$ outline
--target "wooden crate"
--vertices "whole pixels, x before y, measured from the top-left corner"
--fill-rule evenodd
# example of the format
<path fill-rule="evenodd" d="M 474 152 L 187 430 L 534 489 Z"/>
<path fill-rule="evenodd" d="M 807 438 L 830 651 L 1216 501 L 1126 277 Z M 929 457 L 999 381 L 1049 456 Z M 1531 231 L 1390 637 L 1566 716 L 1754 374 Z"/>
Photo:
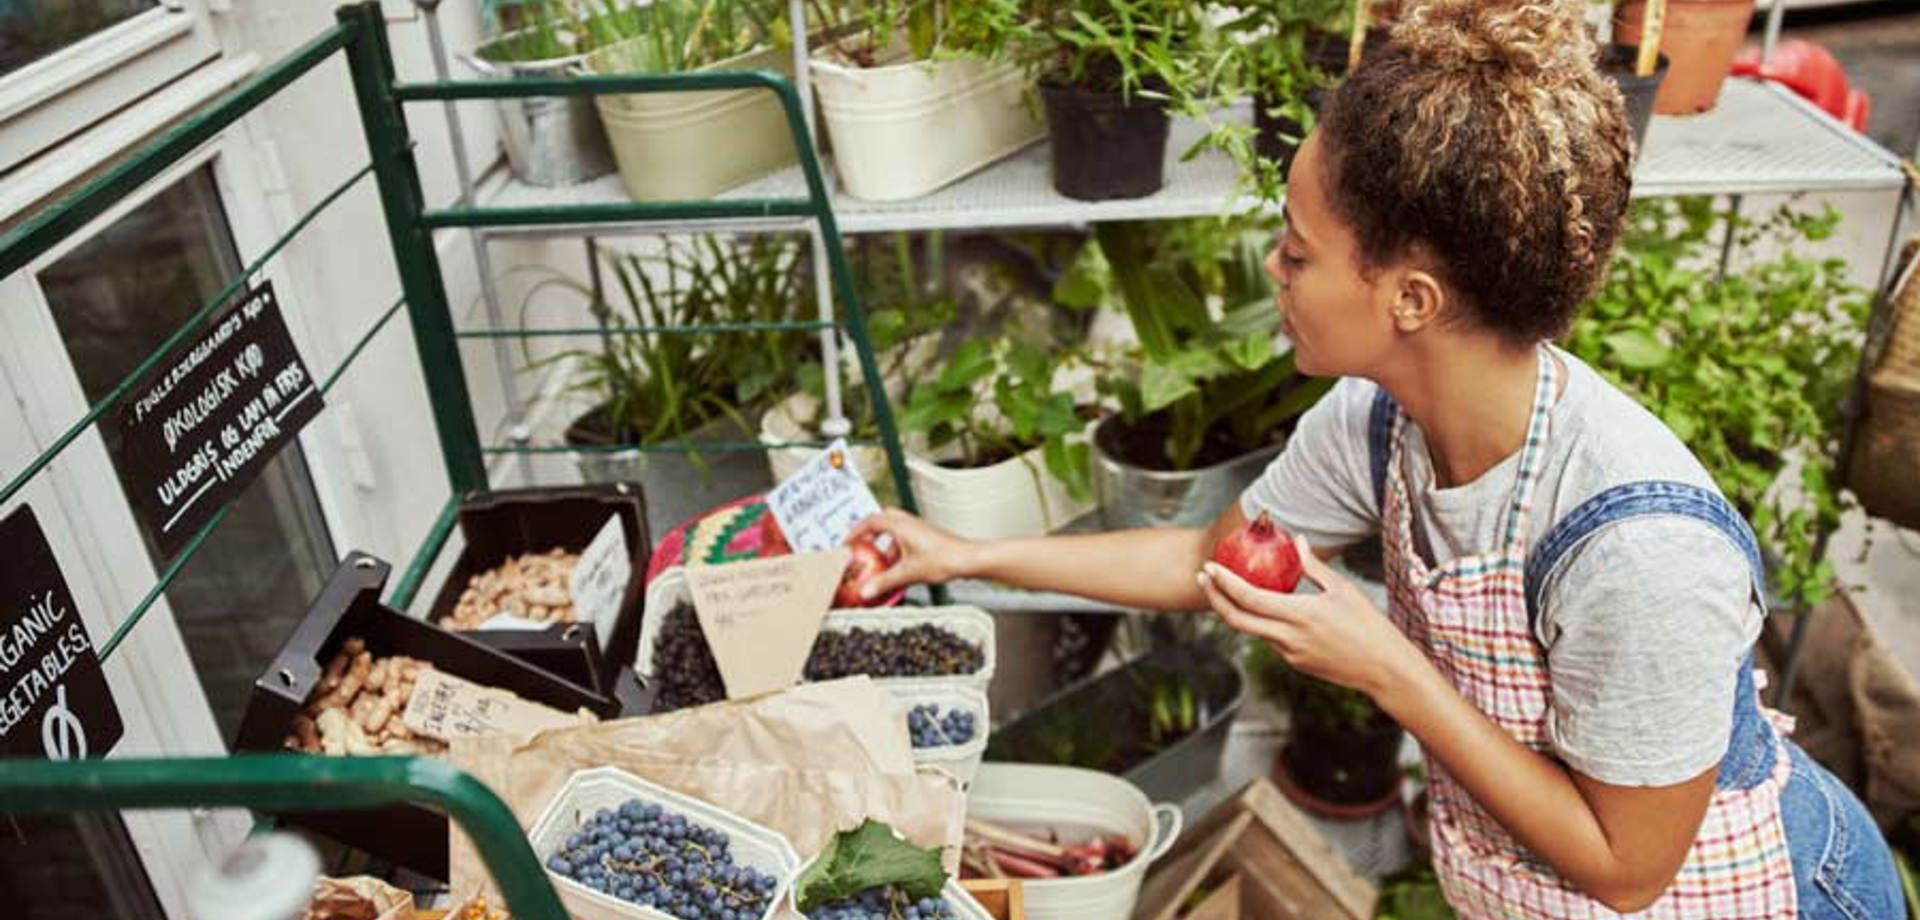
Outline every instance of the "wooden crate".
<path fill-rule="evenodd" d="M 1378 893 L 1317 830 L 1266 778 L 1259 778 L 1188 831 L 1180 845 L 1147 878 L 1135 916 L 1141 920 L 1197 920 L 1199 909 L 1181 913 L 1201 885 L 1238 879 L 1238 915 L 1249 920 L 1365 920 L 1373 916 Z M 1237 916 L 1232 914 L 1204 914 L 1208 917 Z M 1201 906 L 1214 904 L 1211 896 Z"/>
<path fill-rule="evenodd" d="M 961 885 L 997 920 L 1026 920 L 1024 905 L 1022 883 L 1017 879 L 971 879 L 961 881 Z"/>

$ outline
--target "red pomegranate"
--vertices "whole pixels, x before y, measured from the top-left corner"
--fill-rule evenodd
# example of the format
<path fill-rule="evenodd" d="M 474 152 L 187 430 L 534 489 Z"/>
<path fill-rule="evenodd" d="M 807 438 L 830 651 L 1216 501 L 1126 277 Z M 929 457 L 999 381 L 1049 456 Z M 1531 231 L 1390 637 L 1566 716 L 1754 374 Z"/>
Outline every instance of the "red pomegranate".
<path fill-rule="evenodd" d="M 882 550 L 871 535 L 863 535 L 848 542 L 852 555 L 835 594 L 834 603 L 836 607 L 862 607 L 877 602 L 880 598 L 869 599 L 862 596 L 861 590 L 867 581 L 889 568 L 898 558 L 897 546 L 890 544 L 889 550 Z"/>
<path fill-rule="evenodd" d="M 1212 555 L 1213 561 L 1229 569 L 1254 586 L 1282 593 L 1293 592 L 1303 573 L 1302 562 L 1293 540 L 1288 533 L 1273 523 L 1267 513 L 1263 512 L 1255 519 L 1217 542 Z"/>

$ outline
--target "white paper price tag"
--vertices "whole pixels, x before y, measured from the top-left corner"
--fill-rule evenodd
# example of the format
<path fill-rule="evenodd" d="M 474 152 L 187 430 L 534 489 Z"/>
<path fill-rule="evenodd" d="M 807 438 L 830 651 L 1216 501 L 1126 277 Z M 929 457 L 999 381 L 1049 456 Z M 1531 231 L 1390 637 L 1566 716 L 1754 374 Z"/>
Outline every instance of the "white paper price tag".
<path fill-rule="evenodd" d="M 632 570 L 630 555 L 619 516 L 613 515 L 582 553 L 571 574 L 569 586 L 577 621 L 594 623 L 603 652 L 610 641 Z"/>
<path fill-rule="evenodd" d="M 842 546 L 854 525 L 881 510 L 877 500 L 855 466 L 844 439 L 838 439 L 818 456 L 768 493 L 767 503 L 795 553 L 821 552 Z"/>

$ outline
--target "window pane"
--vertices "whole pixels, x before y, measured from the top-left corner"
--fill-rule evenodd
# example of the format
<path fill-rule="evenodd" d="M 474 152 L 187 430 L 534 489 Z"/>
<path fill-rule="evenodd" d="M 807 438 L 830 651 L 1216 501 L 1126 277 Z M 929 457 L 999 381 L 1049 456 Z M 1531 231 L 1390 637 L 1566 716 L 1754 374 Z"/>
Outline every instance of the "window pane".
<path fill-rule="evenodd" d="M 325 530 L 305 460 L 297 443 L 288 445 L 271 461 L 169 588 L 167 598 L 224 738 L 234 738 L 253 684 L 305 611 L 336 559 Z M 38 275 L 87 398 L 96 402 L 241 269 L 210 168 L 203 168 L 128 214 Z M 119 446 L 107 424 L 99 427 L 124 478 Z M 169 561 L 148 545 L 156 570 Z"/>
<path fill-rule="evenodd" d="M 158 0 L 0 0 L 0 74 L 9 73 L 102 30 L 160 5 Z"/>

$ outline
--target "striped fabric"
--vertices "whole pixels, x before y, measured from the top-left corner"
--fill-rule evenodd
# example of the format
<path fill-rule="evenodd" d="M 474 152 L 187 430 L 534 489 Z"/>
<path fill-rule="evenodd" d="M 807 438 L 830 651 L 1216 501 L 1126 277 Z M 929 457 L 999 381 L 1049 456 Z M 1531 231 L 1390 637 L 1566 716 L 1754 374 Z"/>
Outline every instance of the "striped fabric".
<path fill-rule="evenodd" d="M 1391 619 L 1415 642 L 1461 694 L 1522 745 L 1552 756 L 1547 732 L 1551 694 L 1547 661 L 1530 625 L 1524 583 L 1526 527 L 1557 382 L 1558 366 L 1543 348 L 1530 424 L 1512 500 L 1504 513 L 1502 549 L 1430 567 L 1415 550 L 1409 494 L 1401 465 L 1406 419 L 1395 411 L 1382 517 Z M 1724 920 L 1793 917 L 1796 911 L 1794 880 L 1779 810 L 1779 795 L 1789 776 L 1789 760 L 1781 749 L 1770 779 L 1746 790 L 1717 788 L 1691 852 L 1667 892 L 1638 918 L 1708 918 Z M 1436 869 L 1451 906 L 1463 919 L 1585 920 L 1619 915 L 1570 885 L 1513 838 L 1438 764 L 1429 759 L 1430 817 Z"/>

